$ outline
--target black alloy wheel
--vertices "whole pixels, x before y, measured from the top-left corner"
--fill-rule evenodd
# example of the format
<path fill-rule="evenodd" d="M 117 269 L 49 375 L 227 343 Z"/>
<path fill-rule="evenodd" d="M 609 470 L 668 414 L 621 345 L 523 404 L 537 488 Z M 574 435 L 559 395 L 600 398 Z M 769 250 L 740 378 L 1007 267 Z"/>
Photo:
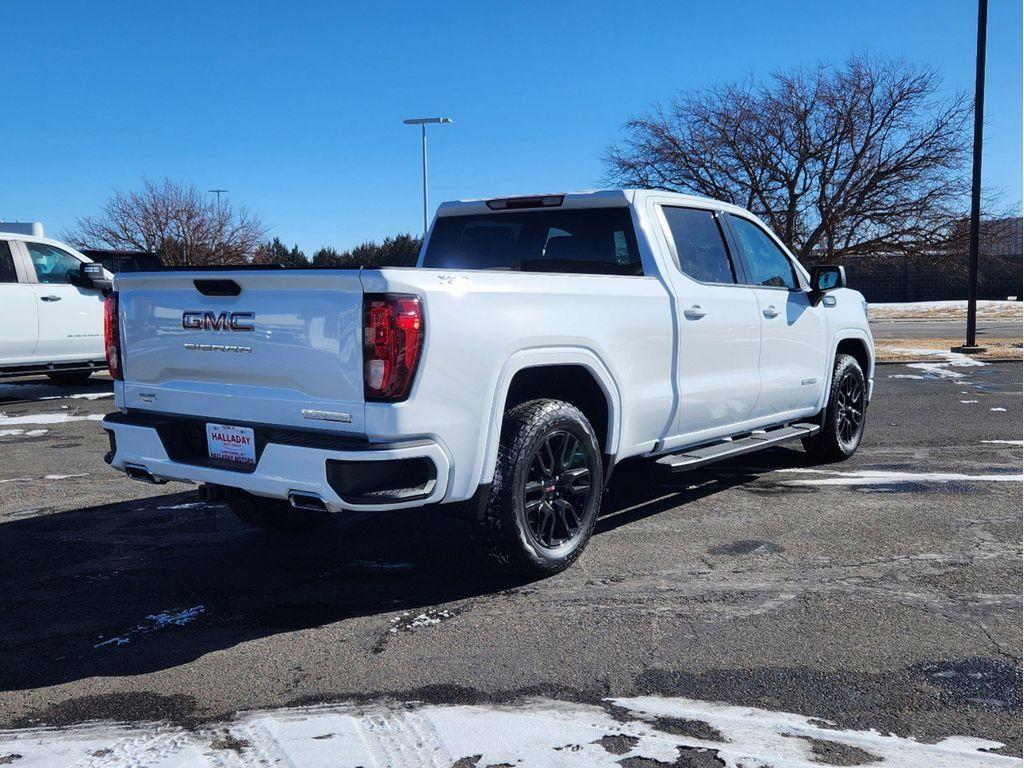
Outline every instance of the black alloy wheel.
<path fill-rule="evenodd" d="M 499 569 L 532 578 L 549 576 L 566 568 L 580 556 L 592 535 L 599 513 L 603 488 L 604 466 L 600 445 L 590 422 L 574 404 L 551 399 L 536 399 L 514 405 L 506 411 L 499 443 L 497 462 L 486 502 L 475 514 L 472 529 L 474 540 L 489 563 Z"/>
<path fill-rule="evenodd" d="M 836 429 L 839 437 L 846 445 L 852 445 L 856 443 L 863 426 L 864 406 L 864 388 L 859 377 L 851 371 L 847 371 L 840 381 L 836 399 Z"/>
<path fill-rule="evenodd" d="M 836 356 L 826 407 L 820 417 L 821 428 L 815 435 L 803 439 L 803 444 L 809 455 L 815 460 L 825 462 L 842 461 L 853 455 L 863 439 L 866 421 L 867 399 L 867 380 L 859 362 L 853 356 L 841 353 Z"/>
<path fill-rule="evenodd" d="M 548 550 L 557 550 L 574 541 L 582 532 L 592 489 L 592 473 L 588 463 L 588 457 L 577 437 L 565 430 L 555 429 L 548 433 L 536 448 L 527 473 L 523 497 L 528 532 L 537 545 Z"/>

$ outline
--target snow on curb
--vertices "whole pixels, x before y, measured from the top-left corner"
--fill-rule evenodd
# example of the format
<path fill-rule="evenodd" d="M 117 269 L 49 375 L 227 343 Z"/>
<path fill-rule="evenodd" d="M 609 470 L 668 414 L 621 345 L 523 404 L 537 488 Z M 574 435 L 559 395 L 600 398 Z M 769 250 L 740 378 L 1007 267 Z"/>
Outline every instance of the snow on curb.
<path fill-rule="evenodd" d="M 19 416 L 9 416 L 0 411 L 0 425 L 53 424 L 83 421 L 99 421 L 105 418 L 105 414 L 74 415 L 67 413 L 52 413 L 34 414 Z"/>
<path fill-rule="evenodd" d="M 774 471 L 780 473 L 792 473 L 826 475 L 829 477 L 783 481 L 785 485 L 800 486 L 883 485 L 915 483 L 1014 482 L 1024 482 L 1024 474 L 1010 473 L 975 475 L 956 473 L 922 473 L 874 470 L 841 471 L 804 468 L 782 468 Z"/>
<path fill-rule="evenodd" d="M 868 314 L 870 321 L 926 320 L 930 321 L 957 320 L 964 318 L 967 310 L 967 300 L 949 300 L 893 303 L 869 303 Z M 1021 317 L 1024 306 L 1018 301 L 978 300 L 978 316 L 982 319 L 1012 319 Z"/>
<path fill-rule="evenodd" d="M 0 731 L 0 756 L 17 755 L 17 768 L 42 768 L 99 763 L 112 768 L 143 764 L 149 767 L 282 764 L 315 768 L 319 766 L 357 765 L 406 768 L 503 765 L 576 768 L 619 768 L 624 764 L 688 764 L 738 766 L 770 765 L 774 768 L 821 768 L 820 751 L 843 756 L 847 764 L 879 763 L 907 768 L 1005 768 L 1022 766 L 1019 759 L 990 752 L 1002 744 L 968 736 L 950 736 L 934 744 L 868 731 L 845 730 L 823 720 L 789 713 L 676 698 L 643 697 L 607 700 L 614 708 L 541 699 L 510 705 L 336 705 L 248 713 L 233 721 L 192 731 L 162 723 L 136 725 L 92 724 L 74 728 Z M 689 728 L 666 728 L 665 723 L 686 724 Z"/>

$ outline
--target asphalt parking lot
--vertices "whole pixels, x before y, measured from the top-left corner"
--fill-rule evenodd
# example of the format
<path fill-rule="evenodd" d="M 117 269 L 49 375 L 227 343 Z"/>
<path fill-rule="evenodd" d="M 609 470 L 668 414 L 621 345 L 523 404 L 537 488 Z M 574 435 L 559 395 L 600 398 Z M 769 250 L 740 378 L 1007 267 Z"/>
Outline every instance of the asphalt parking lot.
<path fill-rule="evenodd" d="M 617 469 L 594 540 L 573 569 L 543 582 L 523 583 L 486 573 L 473 557 L 464 523 L 422 511 L 353 515 L 307 536 L 249 531 L 219 504 L 200 503 L 187 485 L 151 486 L 128 480 L 101 462 L 107 441 L 96 420 L 112 408 L 109 380 L 63 389 L 40 380 L 0 381 L 0 648 L 0 728 L 111 718 L 193 724 L 242 710 L 381 697 L 442 703 L 504 701 L 534 695 L 574 701 L 652 694 L 762 707 L 929 740 L 957 734 L 1004 741 L 1008 755 L 1021 753 L 1021 469 L 1022 379 L 1020 363 L 936 371 L 880 366 L 863 447 L 842 465 L 810 466 L 798 443 L 701 473 L 658 480 L 638 466 Z"/>

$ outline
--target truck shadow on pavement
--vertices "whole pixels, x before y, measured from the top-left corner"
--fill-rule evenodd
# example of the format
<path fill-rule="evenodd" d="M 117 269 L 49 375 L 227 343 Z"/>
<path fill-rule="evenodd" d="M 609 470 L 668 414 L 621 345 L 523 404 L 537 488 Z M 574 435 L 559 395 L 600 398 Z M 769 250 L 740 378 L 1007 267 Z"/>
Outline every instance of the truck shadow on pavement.
<path fill-rule="evenodd" d="M 36 403 L 42 400 L 83 399 L 103 399 L 113 397 L 112 381 L 106 376 L 95 376 L 84 382 L 75 384 L 60 384 L 54 383 L 43 377 L 8 379 L 0 379 L 0 404 L 7 406 L 28 403 Z"/>
<path fill-rule="evenodd" d="M 0 690 L 18 690 L 64 683 L 94 676 L 127 676 L 167 669 L 246 641 L 360 617 L 379 617 L 379 627 L 367 629 L 361 650 L 370 654 L 395 615 L 485 595 L 497 598 L 525 582 L 487 570 L 475 557 L 465 522 L 428 510 L 357 514 L 301 535 L 268 533 L 247 528 L 222 505 L 198 502 L 193 491 L 57 513 L 5 519 L 0 525 L 6 553 L 0 562 L 3 663 L 0 667 Z M 643 468 L 624 466 L 612 480 L 597 528 L 598 535 L 749 481 L 758 473 L 749 457 L 745 463 L 659 484 Z M 754 460 L 763 469 L 806 462 L 803 452 L 773 448 Z M 560 578 L 574 578 L 572 569 Z"/>

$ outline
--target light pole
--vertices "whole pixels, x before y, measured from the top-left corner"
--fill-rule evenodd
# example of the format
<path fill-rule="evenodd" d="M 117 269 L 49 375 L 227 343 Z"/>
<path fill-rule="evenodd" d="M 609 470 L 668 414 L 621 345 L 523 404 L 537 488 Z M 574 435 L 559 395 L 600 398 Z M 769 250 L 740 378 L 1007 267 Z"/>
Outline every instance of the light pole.
<path fill-rule="evenodd" d="M 966 337 L 965 345 L 955 350 L 966 352 L 983 352 L 984 348 L 979 347 L 976 342 L 976 318 L 980 222 L 980 198 L 983 134 L 987 12 L 988 0 L 978 0 L 978 13 L 975 98 L 974 103 L 974 123 L 969 253 L 969 272 Z"/>
<path fill-rule="evenodd" d="M 429 226 L 428 217 L 428 181 L 427 148 L 426 128 L 427 124 L 450 124 L 454 121 L 448 117 L 430 117 L 428 118 L 416 118 L 403 120 L 404 124 L 411 125 L 417 125 L 421 126 L 422 148 L 423 197 L 423 232 L 425 237 Z"/>
<path fill-rule="evenodd" d="M 214 245 L 215 251 L 219 252 L 220 246 L 220 236 L 223 225 L 221 211 L 221 194 L 229 191 L 226 189 L 217 188 L 208 190 L 208 193 L 215 193 L 217 201 L 216 204 L 217 208 L 216 213 L 217 222 L 216 223 L 215 243 Z"/>

